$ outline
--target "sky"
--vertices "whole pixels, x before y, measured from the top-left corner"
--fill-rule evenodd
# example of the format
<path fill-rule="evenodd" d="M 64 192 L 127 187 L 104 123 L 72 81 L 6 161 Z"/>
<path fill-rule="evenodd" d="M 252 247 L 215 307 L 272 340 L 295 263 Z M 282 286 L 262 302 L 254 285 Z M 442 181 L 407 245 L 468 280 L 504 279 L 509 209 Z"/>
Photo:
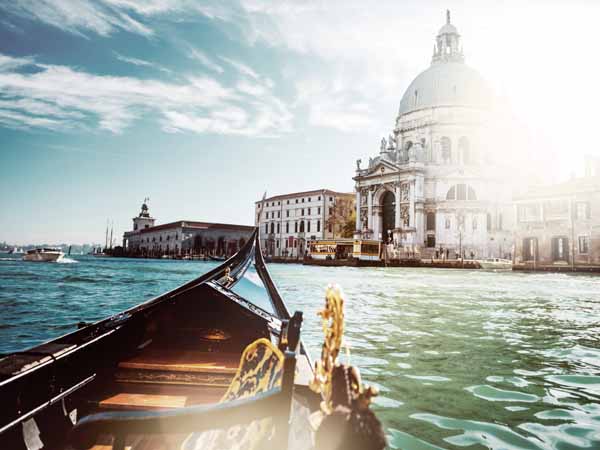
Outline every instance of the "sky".
<path fill-rule="evenodd" d="M 54 0 L 0 0 L 0 240 L 16 244 L 103 242 L 107 220 L 114 224 L 116 236 L 129 229 L 145 197 L 150 197 L 150 211 L 160 224 L 179 219 L 248 224 L 253 223 L 253 204 L 267 191 L 268 195 L 323 188 L 352 192 L 355 161 L 377 155 L 381 138 L 391 133 L 402 94 L 411 81 L 430 64 L 434 40 L 449 8 L 462 38 L 466 63 L 480 71 L 524 135 L 522 149 L 544 168 L 549 182 L 582 172 L 584 154 L 600 155 L 596 136 L 600 70 L 596 40 L 592 39 L 600 9 L 600 3 L 591 1 L 421 1 L 330 0 L 326 1 Z"/>

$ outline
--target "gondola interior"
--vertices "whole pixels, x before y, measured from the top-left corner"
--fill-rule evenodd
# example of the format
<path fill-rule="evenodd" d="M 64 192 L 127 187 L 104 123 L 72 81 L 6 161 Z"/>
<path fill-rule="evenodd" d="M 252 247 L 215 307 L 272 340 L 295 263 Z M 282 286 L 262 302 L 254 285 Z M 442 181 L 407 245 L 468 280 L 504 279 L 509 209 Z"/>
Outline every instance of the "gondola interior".
<path fill-rule="evenodd" d="M 0 448 L 12 450 L 42 448 L 46 449 L 89 448 L 96 450 L 116 450 L 120 447 L 155 448 L 140 441 L 143 435 L 118 436 L 110 432 L 110 426 L 98 427 L 101 431 L 73 442 L 73 427 L 84 418 L 100 418 L 103 424 L 130 418 L 133 411 L 163 414 L 167 411 L 185 411 L 198 406 L 218 404 L 239 372 L 241 356 L 246 348 L 261 339 L 292 358 L 298 391 L 308 393 L 307 385 L 312 373 L 311 364 L 299 340 L 301 314 L 290 317 L 266 270 L 255 231 L 254 238 L 237 254 L 209 273 L 170 292 L 122 313 L 27 351 L 8 355 L 0 360 Z M 165 432 L 159 448 L 180 448 L 190 433 Z"/>

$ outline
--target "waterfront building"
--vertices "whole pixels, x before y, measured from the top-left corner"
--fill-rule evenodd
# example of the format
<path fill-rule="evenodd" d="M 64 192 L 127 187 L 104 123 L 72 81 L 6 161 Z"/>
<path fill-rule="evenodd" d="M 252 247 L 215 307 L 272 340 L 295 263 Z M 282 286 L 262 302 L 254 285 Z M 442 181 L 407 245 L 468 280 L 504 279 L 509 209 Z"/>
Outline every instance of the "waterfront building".
<path fill-rule="evenodd" d="M 447 11 L 446 22 L 437 34 L 430 67 L 417 76 L 402 96 L 394 127 L 388 139 L 382 138 L 378 156 L 370 158 L 366 168 L 361 168 L 361 160 L 357 160 L 355 194 L 360 213 L 356 215 L 356 238 L 381 240 L 387 244 L 398 257 L 406 254 L 430 258 L 441 248 L 452 256 L 461 253 L 478 257 L 506 257 L 511 253 L 514 212 L 511 204 L 510 171 L 503 166 L 507 149 L 500 149 L 490 130 L 494 104 L 492 91 L 478 72 L 466 65 L 459 34 Z"/>
<path fill-rule="evenodd" d="M 535 187 L 531 187 L 523 194 L 515 197 L 515 205 L 517 220 L 515 235 L 515 263 L 533 268 L 545 266 L 557 267 L 564 266 L 579 268 L 590 266 L 600 266 L 600 162 L 587 158 L 585 176 L 562 183 Z"/>
<path fill-rule="evenodd" d="M 139 215 L 133 218 L 133 230 L 125 232 L 123 236 L 123 245 L 124 253 L 131 256 L 160 256 L 207 255 L 228 256 L 234 254 L 250 237 L 255 227 L 251 226 L 204 222 L 199 221 L 181 220 L 165 224 L 155 225 L 155 219 L 150 216 L 146 201 L 143 202 Z"/>
<path fill-rule="evenodd" d="M 304 256 L 307 250 L 307 242 L 316 239 L 334 239 L 344 237 L 352 237 L 352 230 L 348 231 L 348 224 L 354 214 L 355 206 L 354 194 L 337 192 L 326 189 L 321 189 L 274 196 L 255 202 L 255 223 L 259 228 L 261 243 L 267 256 L 286 258 L 300 258 Z"/>

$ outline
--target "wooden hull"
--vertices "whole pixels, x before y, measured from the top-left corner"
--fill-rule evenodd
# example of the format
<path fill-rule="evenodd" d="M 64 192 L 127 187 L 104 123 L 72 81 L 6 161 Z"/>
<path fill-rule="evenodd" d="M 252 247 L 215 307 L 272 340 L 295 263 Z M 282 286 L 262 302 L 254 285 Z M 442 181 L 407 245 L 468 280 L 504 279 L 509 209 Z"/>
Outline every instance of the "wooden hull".
<path fill-rule="evenodd" d="M 283 326 L 290 316 L 266 270 L 256 234 L 246 246 L 223 264 L 204 275 L 160 296 L 113 316 L 33 348 L 6 356 L 0 360 L 0 449 L 24 449 L 23 432 L 24 423 L 31 430 L 33 422 L 46 449 L 61 449 L 65 447 L 74 420 L 99 412 L 138 410 L 142 411 L 170 409 L 218 402 L 231 381 L 243 349 L 250 343 L 262 337 L 276 343 L 281 339 Z M 313 368 L 303 348 L 298 357 L 295 395 L 300 396 L 303 404 L 316 408 L 319 400 L 307 387 Z M 270 303 L 261 307 L 236 292 L 244 292 L 244 275 L 250 266 L 255 267 L 267 290 L 266 296 Z"/>

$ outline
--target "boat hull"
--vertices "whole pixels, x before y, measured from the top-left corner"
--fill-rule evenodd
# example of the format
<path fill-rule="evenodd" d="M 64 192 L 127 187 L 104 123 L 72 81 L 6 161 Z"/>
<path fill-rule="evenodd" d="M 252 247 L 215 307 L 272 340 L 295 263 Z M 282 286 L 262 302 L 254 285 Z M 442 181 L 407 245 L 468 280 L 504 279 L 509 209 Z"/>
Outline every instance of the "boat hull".
<path fill-rule="evenodd" d="M 64 258 L 64 253 L 60 252 L 39 252 L 37 253 L 27 254 L 23 256 L 23 261 L 42 262 L 57 262 Z"/>
<path fill-rule="evenodd" d="M 492 261 L 484 260 L 479 260 L 478 262 L 482 270 L 503 271 L 508 271 L 512 270 L 512 262 L 509 260 L 496 260 Z"/>

